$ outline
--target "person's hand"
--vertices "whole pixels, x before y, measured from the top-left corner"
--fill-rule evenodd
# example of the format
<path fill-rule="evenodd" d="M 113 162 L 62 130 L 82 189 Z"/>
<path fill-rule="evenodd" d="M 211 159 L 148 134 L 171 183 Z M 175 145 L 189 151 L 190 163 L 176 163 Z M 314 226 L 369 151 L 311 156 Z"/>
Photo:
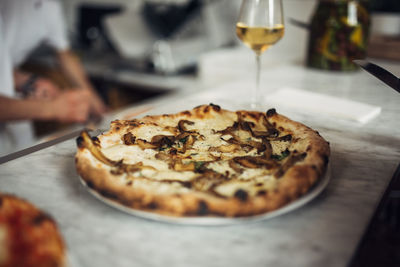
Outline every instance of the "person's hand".
<path fill-rule="evenodd" d="M 29 98 L 38 99 L 52 99 L 56 97 L 61 94 L 61 92 L 60 88 L 49 80 L 44 78 L 39 78 L 33 83 L 34 89 Z"/>
<path fill-rule="evenodd" d="M 103 101 L 102 100 L 94 90 L 89 88 L 87 89 L 82 89 L 86 91 L 87 91 L 90 97 L 89 99 L 90 103 L 90 109 L 92 114 L 97 117 L 101 117 L 107 110 L 107 108 Z"/>
<path fill-rule="evenodd" d="M 57 97 L 50 101 L 50 108 L 52 109 L 53 115 L 52 117 L 57 120 L 63 122 L 85 122 L 88 120 L 90 112 L 90 104 L 89 100 L 90 96 L 88 92 L 83 90 L 71 90 L 60 93 Z"/>

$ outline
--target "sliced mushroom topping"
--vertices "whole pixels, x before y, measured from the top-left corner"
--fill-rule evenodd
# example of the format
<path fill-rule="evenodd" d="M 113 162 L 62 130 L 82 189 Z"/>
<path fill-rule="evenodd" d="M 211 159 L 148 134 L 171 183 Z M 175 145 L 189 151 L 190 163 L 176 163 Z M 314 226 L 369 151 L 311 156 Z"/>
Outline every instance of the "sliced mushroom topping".
<path fill-rule="evenodd" d="M 290 141 L 292 140 L 292 136 L 291 134 L 287 134 L 287 135 L 282 136 L 274 138 L 274 139 L 271 140 L 275 141 Z"/>
<path fill-rule="evenodd" d="M 237 114 L 238 118 L 238 122 L 236 122 L 232 125 L 223 130 L 217 132 L 226 135 L 230 135 L 233 137 L 225 141 L 231 144 L 239 144 L 246 153 L 250 151 L 254 148 L 256 149 L 258 154 L 264 152 L 265 157 L 268 158 L 272 155 L 272 149 L 271 145 L 268 140 L 269 139 L 273 138 L 279 141 L 284 141 L 289 140 L 289 137 L 283 137 L 276 139 L 280 133 L 268 122 L 264 115 L 264 124 L 267 128 L 266 131 L 253 131 L 254 126 L 255 126 L 253 122 L 245 121 L 241 113 L 239 111 Z M 259 142 L 252 140 L 243 141 L 233 132 L 239 129 L 247 131 L 255 138 L 261 138 L 263 142 Z"/>
<path fill-rule="evenodd" d="M 185 143 L 183 144 L 187 147 L 189 147 L 193 145 L 196 140 L 196 137 L 193 135 L 189 135 L 187 138 Z"/>
<path fill-rule="evenodd" d="M 176 136 L 176 140 L 178 140 L 178 141 L 183 143 L 185 138 L 186 138 L 190 135 L 192 134 L 188 132 L 183 132 Z"/>
<path fill-rule="evenodd" d="M 159 148 L 171 147 L 175 140 L 175 137 L 173 136 L 161 135 L 157 135 L 152 137 L 151 142 L 141 139 L 137 139 L 136 142 L 142 149 L 154 149 Z"/>
<path fill-rule="evenodd" d="M 270 137 L 270 133 L 267 131 L 253 131 L 253 137 L 258 138 L 268 138 Z"/>
<path fill-rule="evenodd" d="M 151 143 L 158 146 L 159 147 L 161 147 L 165 145 L 168 146 L 172 146 L 175 140 L 175 138 L 174 136 L 160 135 L 155 135 L 157 136 L 153 136 L 151 140 Z"/>
<path fill-rule="evenodd" d="M 248 141 L 248 145 L 257 149 L 257 152 L 258 154 L 266 150 L 266 145 L 262 143 L 254 141 L 250 141 L 249 143 Z"/>
<path fill-rule="evenodd" d="M 230 160 L 229 163 L 229 165 L 235 172 L 240 174 L 243 173 L 244 170 L 241 168 L 239 164 L 232 160 Z"/>
<path fill-rule="evenodd" d="M 247 131 L 251 133 L 253 132 L 252 129 L 255 125 L 253 122 L 243 121 L 239 121 L 240 130 L 241 129 L 245 131 Z"/>
<path fill-rule="evenodd" d="M 147 142 L 147 141 L 142 139 L 138 139 L 137 138 L 136 143 L 139 145 L 142 150 L 147 149 L 154 149 L 158 148 L 158 145 L 156 144 L 152 144 L 151 142 Z"/>
<path fill-rule="evenodd" d="M 192 184 L 192 188 L 193 188 L 200 191 L 206 191 L 210 190 L 214 193 L 217 194 L 214 190 L 215 187 L 224 182 L 229 180 L 229 178 L 219 173 L 209 169 L 202 173 L 204 174 L 193 180 Z"/>
<path fill-rule="evenodd" d="M 180 161 L 176 161 L 175 163 L 174 161 L 173 169 L 177 171 L 191 171 L 204 173 L 203 172 L 207 169 L 205 168 L 208 163 L 209 162 L 201 161 L 192 161 L 188 163 L 183 163 Z"/>
<path fill-rule="evenodd" d="M 187 134 L 182 134 L 179 136 L 186 136 L 180 139 L 176 138 L 178 147 L 175 152 L 179 152 L 181 154 L 185 154 L 187 150 L 189 150 L 197 139 L 195 135 L 190 134 L 186 135 Z M 174 147 L 173 149 L 175 149 Z"/>
<path fill-rule="evenodd" d="M 108 159 L 100 150 L 99 146 L 95 145 L 92 139 L 88 133 L 87 131 L 83 131 L 80 135 L 77 140 L 78 147 L 83 147 L 88 149 L 92 154 L 95 158 L 103 163 L 111 166 L 115 166 L 119 162 Z"/>
<path fill-rule="evenodd" d="M 250 168 L 257 168 L 260 166 L 250 160 L 251 157 L 237 157 L 233 159 L 234 161 L 235 162 L 243 166 L 243 167 Z"/>
<path fill-rule="evenodd" d="M 94 136 L 95 137 L 91 137 L 92 141 L 95 146 L 102 147 L 100 145 L 100 141 L 98 137 Z"/>
<path fill-rule="evenodd" d="M 195 131 L 191 131 L 187 130 L 185 124 L 192 125 L 194 125 L 194 122 L 187 120 L 180 120 L 178 123 L 178 128 L 180 132 L 193 132 Z"/>
<path fill-rule="evenodd" d="M 137 162 L 139 163 L 131 164 L 125 164 L 121 165 L 121 168 L 126 172 L 134 172 L 139 171 L 144 169 L 155 170 L 155 168 L 151 166 L 144 166 L 142 162 Z"/>
<path fill-rule="evenodd" d="M 183 153 L 184 153 L 189 149 L 191 148 L 194 143 L 196 139 L 193 135 L 191 135 L 187 136 L 184 140 L 183 147 L 181 151 L 178 152 Z"/>
<path fill-rule="evenodd" d="M 124 134 L 122 139 L 125 145 L 134 145 L 136 138 L 131 132 L 127 132 L 129 133 Z"/>
<path fill-rule="evenodd" d="M 180 162 L 176 162 L 178 163 L 175 163 L 173 167 L 175 171 L 194 171 L 195 169 L 195 163 L 193 162 L 189 162 L 191 163 L 184 164 Z"/>
<path fill-rule="evenodd" d="M 247 153 L 249 153 L 252 149 L 253 151 L 254 147 L 250 145 L 246 144 L 241 144 L 240 146 L 243 151 Z"/>
<path fill-rule="evenodd" d="M 302 161 L 307 155 L 307 153 L 303 153 L 301 154 L 293 154 L 282 164 L 278 170 L 274 175 L 277 178 L 279 178 L 283 176 L 286 171 L 298 162 Z"/>
<path fill-rule="evenodd" d="M 272 147 L 270 141 L 264 138 L 262 139 L 262 143 L 263 143 L 265 147 L 264 154 L 264 158 L 268 159 L 271 158 L 272 154 Z"/>
<path fill-rule="evenodd" d="M 214 152 L 228 153 L 236 151 L 240 149 L 240 146 L 236 144 L 230 144 L 226 145 L 221 145 L 217 147 L 213 147 L 208 150 Z"/>
<path fill-rule="evenodd" d="M 271 169 L 277 166 L 277 163 L 276 163 L 261 156 L 253 157 L 249 156 L 246 156 L 242 157 L 237 157 L 233 159 L 235 162 L 245 167 L 250 168 L 258 168 L 263 167 L 261 168 Z"/>
<path fill-rule="evenodd" d="M 239 145 L 243 143 L 238 136 L 232 133 L 231 135 L 232 137 L 226 140 L 223 141 L 225 141 L 232 144 L 239 144 Z"/>
<path fill-rule="evenodd" d="M 240 145 L 240 146 L 246 153 L 251 151 L 253 148 L 257 149 L 257 153 L 261 153 L 261 152 L 265 151 L 266 147 L 265 144 L 255 141 L 252 140 L 245 142 L 241 140 L 240 140 L 238 136 L 234 134 L 231 134 L 232 136 L 233 137 L 227 140 L 223 140 L 231 144 L 233 144 Z M 227 151 L 230 152 L 232 151 Z"/>
<path fill-rule="evenodd" d="M 155 169 L 150 166 L 146 166 L 141 162 L 134 164 L 124 164 L 122 160 L 118 161 L 115 161 L 108 158 L 102 153 L 99 146 L 96 146 L 87 131 L 83 131 L 80 136 L 77 140 L 79 147 L 84 147 L 88 149 L 92 154 L 95 158 L 103 163 L 112 167 L 116 167 L 116 169 L 111 170 L 112 173 L 121 174 L 124 172 L 132 172 L 144 169 Z"/>
<path fill-rule="evenodd" d="M 246 121 L 244 120 L 243 115 L 239 112 L 237 112 L 239 128 L 245 131 L 247 131 L 251 133 L 253 136 L 253 132 L 252 128 L 256 127 L 254 122 Z"/>
<path fill-rule="evenodd" d="M 279 136 L 279 132 L 268 120 L 266 116 L 263 116 L 263 120 L 262 122 L 265 127 L 266 128 L 269 135 L 268 137 L 270 138 L 277 137 Z"/>
<path fill-rule="evenodd" d="M 234 122 L 233 125 L 226 128 L 222 130 L 215 132 L 218 133 L 225 135 L 231 135 L 233 131 L 236 131 L 237 130 L 239 125 L 238 122 Z"/>

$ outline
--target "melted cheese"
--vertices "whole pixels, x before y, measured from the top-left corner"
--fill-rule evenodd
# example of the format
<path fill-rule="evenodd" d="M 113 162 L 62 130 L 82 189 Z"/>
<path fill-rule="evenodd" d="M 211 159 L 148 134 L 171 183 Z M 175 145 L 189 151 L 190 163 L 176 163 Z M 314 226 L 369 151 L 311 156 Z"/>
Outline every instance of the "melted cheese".
<path fill-rule="evenodd" d="M 182 193 L 186 193 L 190 191 L 190 189 L 183 187 L 180 183 L 176 182 L 166 183 L 159 182 L 155 182 L 151 180 L 139 179 L 130 179 L 128 178 L 130 177 L 126 178 L 132 182 L 131 186 L 135 188 L 138 188 L 151 191 L 156 192 L 159 194 L 169 194 Z"/>
<path fill-rule="evenodd" d="M 191 130 L 198 130 L 199 133 L 204 135 L 212 129 L 215 131 L 219 131 L 224 129 L 230 126 L 234 123 L 234 119 L 226 118 L 227 117 L 221 118 L 217 118 L 220 116 L 216 116 L 218 117 L 214 119 L 204 120 L 193 120 L 194 124 L 192 125 L 187 125 L 186 129 Z"/>
<path fill-rule="evenodd" d="M 139 175 L 142 175 L 149 178 L 160 181 L 165 180 L 187 181 L 191 181 L 193 178 L 198 176 L 199 175 L 193 172 L 187 171 L 180 172 L 172 170 L 151 170 L 145 169 L 141 171 Z"/>
<path fill-rule="evenodd" d="M 244 190 L 251 196 L 255 196 L 258 192 L 263 191 L 270 191 L 274 190 L 277 186 L 277 181 L 274 177 L 270 176 L 263 176 L 253 180 L 233 180 L 223 184 L 216 186 L 215 191 L 219 194 L 225 196 L 232 197 L 239 189 Z"/>
<path fill-rule="evenodd" d="M 216 147 L 221 145 L 225 145 L 228 143 L 227 142 L 221 139 L 221 135 L 219 134 L 213 134 L 211 130 L 205 130 L 207 131 L 202 131 L 202 133 L 201 134 L 207 138 L 205 140 L 201 140 L 200 138 L 193 144 L 192 149 L 198 151 L 207 151 L 212 147 Z"/>
<path fill-rule="evenodd" d="M 142 150 L 139 146 L 135 145 L 130 146 L 122 145 L 116 145 L 112 146 L 102 149 L 103 154 L 107 157 L 115 161 L 123 160 L 123 163 L 128 164 L 133 164 L 141 162 L 145 165 L 148 165 L 161 170 L 168 169 L 168 165 L 164 162 L 155 158 L 157 151 L 152 149 L 148 149 Z"/>

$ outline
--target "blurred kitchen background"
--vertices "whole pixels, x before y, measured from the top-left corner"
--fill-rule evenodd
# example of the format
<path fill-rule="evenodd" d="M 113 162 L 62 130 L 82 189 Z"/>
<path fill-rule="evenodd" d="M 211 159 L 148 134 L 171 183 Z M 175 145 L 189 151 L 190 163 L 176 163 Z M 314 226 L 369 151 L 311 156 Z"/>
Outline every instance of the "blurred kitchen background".
<path fill-rule="evenodd" d="M 250 51 L 239 55 L 235 52 L 239 49 L 246 49 L 238 40 L 235 33 L 235 25 L 241 0 L 95 0 L 63 0 L 64 13 L 71 45 L 81 60 L 91 80 L 112 111 L 153 98 L 183 90 L 190 91 L 231 80 L 240 75 L 252 75 L 243 72 L 243 65 L 253 69 L 254 59 Z M 264 70 L 288 61 L 305 66 L 309 32 L 306 28 L 315 11 L 319 0 L 283 0 L 285 19 L 285 37 L 262 56 L 262 64 Z M 371 21 L 368 50 L 368 57 L 390 60 L 400 60 L 400 0 L 375 0 L 370 2 Z M 47 76 L 61 84 L 63 79 L 55 69 L 51 52 L 44 48 L 34 52 L 24 67 L 39 74 Z M 36 133 L 38 137 L 69 126 L 56 123 L 36 122 Z M 212 74 L 218 70 L 218 77 Z M 299 23 L 304 22 L 303 27 Z"/>

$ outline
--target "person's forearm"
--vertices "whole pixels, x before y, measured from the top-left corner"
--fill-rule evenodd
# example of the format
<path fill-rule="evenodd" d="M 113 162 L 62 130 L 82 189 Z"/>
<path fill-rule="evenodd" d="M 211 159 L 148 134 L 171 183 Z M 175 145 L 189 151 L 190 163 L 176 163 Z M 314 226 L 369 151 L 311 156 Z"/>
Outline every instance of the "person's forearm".
<path fill-rule="evenodd" d="M 53 119 L 51 112 L 52 108 L 50 103 L 45 101 L 31 100 L 22 100 L 16 99 L 0 96 L 0 121 L 28 120 L 35 119 L 42 120 Z"/>
<path fill-rule="evenodd" d="M 70 83 L 72 87 L 92 90 L 92 87 L 79 60 L 73 52 L 69 50 L 64 51 L 60 51 L 56 53 L 58 57 L 60 66 L 62 71 Z"/>

